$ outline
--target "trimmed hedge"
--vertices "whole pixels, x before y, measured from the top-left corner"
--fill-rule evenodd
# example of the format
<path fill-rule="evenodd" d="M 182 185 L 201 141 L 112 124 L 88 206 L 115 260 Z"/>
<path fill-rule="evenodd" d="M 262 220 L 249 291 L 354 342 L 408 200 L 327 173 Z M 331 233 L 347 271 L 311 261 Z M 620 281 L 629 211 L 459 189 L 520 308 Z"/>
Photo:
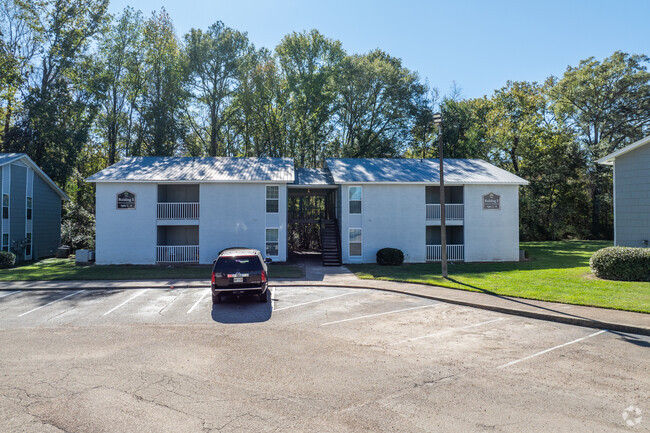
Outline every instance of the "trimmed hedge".
<path fill-rule="evenodd" d="M 15 265 L 16 255 L 13 253 L 4 251 L 0 251 L 0 268 L 10 268 L 14 266 Z"/>
<path fill-rule="evenodd" d="M 590 259 L 590 266 L 591 270 L 597 277 L 605 279 L 627 281 L 650 281 L 650 249 L 646 248 L 614 247 L 608 247 L 595 252 Z"/>
<path fill-rule="evenodd" d="M 403 264 L 404 259 L 404 255 L 402 251 L 398 249 L 392 248 L 381 248 L 376 255 L 378 265 L 385 265 L 394 266 Z"/>

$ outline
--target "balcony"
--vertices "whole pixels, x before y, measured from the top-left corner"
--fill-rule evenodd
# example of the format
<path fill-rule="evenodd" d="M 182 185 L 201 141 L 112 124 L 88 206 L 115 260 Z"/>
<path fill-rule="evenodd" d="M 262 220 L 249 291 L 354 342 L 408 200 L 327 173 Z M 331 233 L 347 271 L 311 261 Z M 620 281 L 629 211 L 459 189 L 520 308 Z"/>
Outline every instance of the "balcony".
<path fill-rule="evenodd" d="M 459 244 L 457 245 L 447 245 L 447 261 L 464 261 L 464 244 Z M 441 261 L 441 245 L 426 245 L 426 260 L 429 262 L 434 262 Z"/>
<path fill-rule="evenodd" d="M 175 263 L 199 263 L 199 245 L 166 245 L 162 246 L 160 245 L 156 247 L 156 263 L 162 264 Z"/>
<path fill-rule="evenodd" d="M 445 221 L 462 221 L 464 218 L 464 204 L 445 204 Z M 441 220 L 441 204 L 426 204 L 426 220 Z"/>
<path fill-rule="evenodd" d="M 197 202 L 166 202 L 157 204 L 157 220 L 198 220 L 200 215 L 200 204 Z"/>

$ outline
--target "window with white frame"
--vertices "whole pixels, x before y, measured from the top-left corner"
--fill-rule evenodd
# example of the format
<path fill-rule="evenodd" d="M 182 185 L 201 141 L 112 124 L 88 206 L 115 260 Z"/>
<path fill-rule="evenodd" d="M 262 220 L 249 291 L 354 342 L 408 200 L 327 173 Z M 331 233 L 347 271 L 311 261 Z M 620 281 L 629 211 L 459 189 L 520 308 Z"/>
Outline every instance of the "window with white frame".
<path fill-rule="evenodd" d="M 4 233 L 2 236 L 2 251 L 9 251 L 9 235 L 8 233 Z"/>
<path fill-rule="evenodd" d="M 32 219 L 32 207 L 33 209 L 32 197 L 27 197 L 26 204 L 27 202 L 26 216 L 28 221 Z"/>
<path fill-rule="evenodd" d="M 26 233 L 26 237 L 25 254 L 26 257 L 31 256 L 32 252 L 32 234 L 30 233 Z"/>
<path fill-rule="evenodd" d="M 349 188 L 349 214 L 361 214 L 362 206 L 362 186 L 353 186 Z"/>
<path fill-rule="evenodd" d="M 2 215 L 3 219 L 8 219 L 9 217 L 9 194 L 3 194 L 2 203 Z"/>
<path fill-rule="evenodd" d="M 266 213 L 279 213 L 279 186 L 266 186 Z"/>
<path fill-rule="evenodd" d="M 266 228 L 266 256 L 279 256 L 279 228 Z"/>
<path fill-rule="evenodd" d="M 351 257 L 356 256 L 362 256 L 362 229 L 358 228 L 354 228 L 349 230 L 349 254 Z"/>

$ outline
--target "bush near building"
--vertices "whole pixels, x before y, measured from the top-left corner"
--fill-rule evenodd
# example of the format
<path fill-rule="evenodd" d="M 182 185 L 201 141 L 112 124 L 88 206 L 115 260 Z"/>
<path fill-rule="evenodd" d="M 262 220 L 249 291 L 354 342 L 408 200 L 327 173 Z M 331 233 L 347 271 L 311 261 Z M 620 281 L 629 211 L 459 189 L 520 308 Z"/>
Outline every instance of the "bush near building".
<path fill-rule="evenodd" d="M 605 279 L 627 281 L 650 281 L 650 249 L 646 248 L 614 247 L 608 247 L 595 252 L 590 259 L 590 266 L 591 270 L 597 277 Z"/>
<path fill-rule="evenodd" d="M 0 268 L 10 268 L 14 266 L 15 264 L 16 259 L 16 255 L 10 252 L 2 251 L 0 251 Z"/>
<path fill-rule="evenodd" d="M 381 265 L 397 266 L 402 264 L 404 260 L 404 255 L 402 251 L 398 249 L 394 248 L 383 248 L 378 251 L 376 255 L 378 264 Z"/>

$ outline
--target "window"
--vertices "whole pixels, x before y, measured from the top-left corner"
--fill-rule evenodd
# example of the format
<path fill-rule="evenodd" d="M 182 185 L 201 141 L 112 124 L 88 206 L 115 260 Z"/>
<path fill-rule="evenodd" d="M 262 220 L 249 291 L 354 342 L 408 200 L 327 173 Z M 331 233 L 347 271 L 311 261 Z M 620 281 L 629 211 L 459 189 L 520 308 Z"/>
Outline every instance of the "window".
<path fill-rule="evenodd" d="M 349 229 L 349 256 L 362 256 L 362 229 Z"/>
<path fill-rule="evenodd" d="M 354 186 L 349 188 L 349 214 L 361 214 L 362 204 L 361 206 L 362 194 L 362 186 Z"/>
<path fill-rule="evenodd" d="M 279 228 L 266 228 L 266 256 L 279 256 L 279 241 L 278 243 L 279 235 Z"/>
<path fill-rule="evenodd" d="M 3 219 L 8 219 L 9 217 L 9 195 L 7 194 L 3 194 L 2 207 L 2 211 Z"/>
<path fill-rule="evenodd" d="M 8 233 L 4 233 L 2 236 L 2 251 L 9 251 L 9 235 Z"/>
<path fill-rule="evenodd" d="M 32 197 L 27 197 L 27 210 L 26 214 L 27 216 L 27 220 L 31 220 L 32 218 Z"/>
<path fill-rule="evenodd" d="M 279 186 L 266 186 L 266 213 L 278 213 L 279 209 Z"/>
<path fill-rule="evenodd" d="M 27 233 L 26 235 L 26 239 L 25 254 L 26 257 L 31 256 L 32 239 L 32 235 L 31 233 Z"/>

